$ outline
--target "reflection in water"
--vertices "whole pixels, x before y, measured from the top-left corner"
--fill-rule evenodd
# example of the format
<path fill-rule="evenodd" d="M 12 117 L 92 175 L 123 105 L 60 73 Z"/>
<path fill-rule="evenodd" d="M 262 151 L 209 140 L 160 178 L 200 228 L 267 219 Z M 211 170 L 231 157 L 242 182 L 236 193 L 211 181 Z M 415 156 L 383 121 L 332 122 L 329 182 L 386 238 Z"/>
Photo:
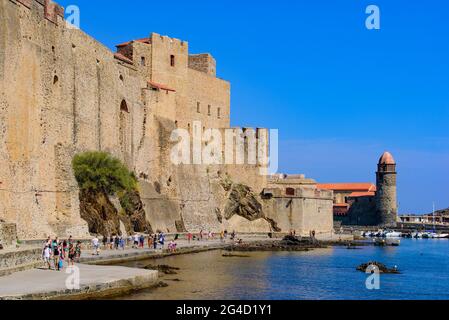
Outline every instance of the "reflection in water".
<path fill-rule="evenodd" d="M 177 275 L 162 275 L 161 280 L 167 283 L 169 287 L 142 291 L 119 299 L 238 299 L 401 299 L 449 299 L 449 240 L 403 240 L 402 245 L 396 248 L 365 247 L 355 250 L 348 250 L 343 247 L 320 249 L 308 252 L 265 252 L 249 253 L 250 258 L 224 258 L 221 251 L 208 252 L 123 264 L 132 267 L 143 267 L 148 264 L 164 264 L 181 268 Z M 392 266 L 397 265 L 403 273 L 399 275 L 381 275 L 381 290 L 367 290 L 365 286 L 366 275 L 355 270 L 358 265 L 373 260 Z"/>

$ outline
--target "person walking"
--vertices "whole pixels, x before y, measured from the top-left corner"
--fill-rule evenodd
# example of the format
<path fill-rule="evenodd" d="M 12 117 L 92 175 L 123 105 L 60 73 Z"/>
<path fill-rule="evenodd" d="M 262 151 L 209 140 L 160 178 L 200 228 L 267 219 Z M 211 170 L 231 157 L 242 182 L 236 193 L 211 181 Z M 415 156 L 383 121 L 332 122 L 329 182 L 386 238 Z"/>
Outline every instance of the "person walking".
<path fill-rule="evenodd" d="M 76 254 L 75 247 L 73 243 L 70 243 L 69 246 L 68 259 L 68 263 L 69 267 L 71 264 L 73 267 L 76 256 Z"/>
<path fill-rule="evenodd" d="M 92 255 L 97 255 L 98 257 L 99 253 L 99 239 L 96 237 L 93 238 L 91 244 L 92 242 L 93 251 Z"/>
<path fill-rule="evenodd" d="M 51 265 L 50 261 L 51 257 L 51 249 L 49 245 L 46 245 L 42 253 L 44 262 L 47 264 L 49 270 L 51 270 Z"/>
<path fill-rule="evenodd" d="M 62 259 L 66 259 L 64 258 L 68 256 L 68 242 L 65 240 L 64 239 L 62 246 L 62 250 L 61 255 Z"/>
<path fill-rule="evenodd" d="M 75 248 L 75 258 L 76 262 L 80 263 L 80 259 L 82 252 L 82 250 L 81 241 L 78 241 Z"/>
<path fill-rule="evenodd" d="M 60 271 L 60 267 L 59 263 L 60 257 L 60 247 L 58 243 L 53 249 L 53 258 L 55 269 L 55 270 Z"/>
<path fill-rule="evenodd" d="M 165 241 L 165 237 L 164 233 L 161 233 L 159 238 L 159 242 L 161 246 L 162 251 L 164 249 Z"/>
<path fill-rule="evenodd" d="M 149 234 L 148 241 L 148 248 L 151 249 L 153 245 L 153 235 L 151 234 Z"/>
<path fill-rule="evenodd" d="M 142 249 L 144 249 L 145 237 L 142 233 L 139 238 L 139 247 Z"/>
<path fill-rule="evenodd" d="M 120 243 L 120 239 L 119 236 L 116 236 L 114 242 L 115 250 L 118 250 L 119 248 Z"/>
<path fill-rule="evenodd" d="M 139 236 L 136 234 L 134 234 L 133 239 L 133 249 L 137 249 L 139 244 Z"/>
<path fill-rule="evenodd" d="M 187 236 L 188 242 L 190 244 L 192 240 L 192 236 L 193 237 L 192 233 L 189 232 Z"/>
<path fill-rule="evenodd" d="M 108 239 L 104 234 L 102 239 L 103 249 L 106 250 L 107 250 L 107 245 Z"/>
<path fill-rule="evenodd" d="M 122 235 L 120 238 L 120 246 L 121 250 L 125 250 L 125 239 Z"/>
<path fill-rule="evenodd" d="M 109 241 L 109 247 L 111 251 L 113 248 L 114 243 L 114 239 L 113 235 L 111 235 Z"/>
<path fill-rule="evenodd" d="M 158 237 L 157 234 L 154 234 L 153 239 L 153 249 L 156 250 L 157 250 Z"/>

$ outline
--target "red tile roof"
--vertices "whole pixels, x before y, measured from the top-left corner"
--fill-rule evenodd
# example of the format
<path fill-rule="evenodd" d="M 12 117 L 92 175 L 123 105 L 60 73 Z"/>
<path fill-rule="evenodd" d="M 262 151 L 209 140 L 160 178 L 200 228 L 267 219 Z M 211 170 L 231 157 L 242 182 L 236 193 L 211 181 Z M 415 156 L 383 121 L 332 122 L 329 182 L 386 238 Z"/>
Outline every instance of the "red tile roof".
<path fill-rule="evenodd" d="M 176 92 L 176 90 L 168 87 L 166 85 L 157 83 L 152 81 L 148 81 L 148 85 L 153 88 L 157 88 L 156 89 L 169 91 Z"/>
<path fill-rule="evenodd" d="M 133 61 L 123 55 L 119 53 L 115 53 L 114 55 L 114 59 L 115 58 L 119 60 L 129 64 L 133 64 Z"/>
<path fill-rule="evenodd" d="M 362 197 L 375 196 L 375 192 L 354 192 L 350 194 L 349 197 Z"/>
<path fill-rule="evenodd" d="M 319 184 L 316 186 L 320 189 L 330 190 L 337 191 L 342 191 L 361 192 L 374 192 L 376 191 L 376 187 L 374 184 L 370 183 L 328 183 L 326 184 Z"/>
<path fill-rule="evenodd" d="M 151 43 L 151 39 L 149 38 L 141 38 L 143 39 L 139 39 L 130 41 L 116 45 L 116 47 L 123 47 L 128 45 L 132 43 L 133 42 L 138 42 L 142 43 L 149 44 Z"/>

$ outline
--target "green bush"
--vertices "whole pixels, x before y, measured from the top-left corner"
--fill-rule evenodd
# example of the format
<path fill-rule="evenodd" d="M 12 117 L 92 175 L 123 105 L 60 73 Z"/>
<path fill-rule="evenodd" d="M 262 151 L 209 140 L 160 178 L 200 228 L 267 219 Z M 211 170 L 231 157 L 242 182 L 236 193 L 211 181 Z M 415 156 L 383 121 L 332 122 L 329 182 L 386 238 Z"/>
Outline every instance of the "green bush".
<path fill-rule="evenodd" d="M 105 152 L 94 152 L 96 151 L 77 154 L 72 161 L 73 170 L 80 189 L 87 191 L 101 191 L 111 195 L 114 194 L 132 191 L 137 189 L 137 179 L 133 172 L 129 171 L 123 163 L 118 159 Z"/>

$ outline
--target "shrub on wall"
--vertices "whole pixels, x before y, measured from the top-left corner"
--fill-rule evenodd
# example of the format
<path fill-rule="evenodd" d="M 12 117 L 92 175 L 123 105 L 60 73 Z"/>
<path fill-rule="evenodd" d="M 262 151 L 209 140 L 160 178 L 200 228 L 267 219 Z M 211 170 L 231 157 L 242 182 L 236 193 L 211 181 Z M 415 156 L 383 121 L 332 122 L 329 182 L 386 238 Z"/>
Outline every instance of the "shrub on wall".
<path fill-rule="evenodd" d="M 137 189 L 137 179 L 134 173 L 127 169 L 125 165 L 118 159 L 105 152 L 92 151 L 78 154 L 74 158 L 72 162 L 75 177 L 81 190 L 85 191 L 104 192 L 111 195 L 116 194 L 120 195 L 124 193 L 133 191 Z"/>

